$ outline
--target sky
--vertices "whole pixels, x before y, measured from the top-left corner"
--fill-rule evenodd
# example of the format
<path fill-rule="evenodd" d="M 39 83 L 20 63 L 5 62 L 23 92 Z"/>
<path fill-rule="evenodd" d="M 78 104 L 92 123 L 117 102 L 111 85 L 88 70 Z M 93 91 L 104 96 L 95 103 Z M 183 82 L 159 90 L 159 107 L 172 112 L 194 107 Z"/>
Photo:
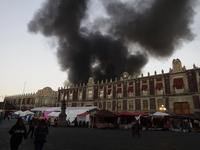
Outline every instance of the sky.
<path fill-rule="evenodd" d="M 68 76 L 66 71 L 62 71 L 57 59 L 56 52 L 57 45 L 55 39 L 45 37 L 41 34 L 36 34 L 29 31 L 27 26 L 30 21 L 33 17 L 36 12 L 41 6 L 44 1 L 32 1 L 22 0 L 18 1 L 4 0 L 0 0 L 0 57 L 0 101 L 4 101 L 3 100 L 5 96 L 16 95 L 24 93 L 33 93 L 48 86 L 57 91 L 59 87 L 63 87 L 66 80 Z M 183 66 L 185 65 L 187 69 L 192 69 L 194 62 L 197 67 L 200 67 L 199 53 L 200 41 L 200 5 L 197 5 L 194 9 L 196 12 L 194 19 L 194 23 L 190 27 L 192 32 L 195 36 L 194 40 L 189 42 L 184 42 L 182 46 L 178 47 L 172 55 L 168 57 L 164 58 L 153 57 L 149 57 L 149 62 L 142 68 L 142 72 L 146 77 L 149 71 L 151 76 L 157 70 L 157 74 L 161 74 L 161 70 L 163 69 L 165 73 L 169 73 L 169 68 L 172 68 L 172 60 L 178 58 L 181 60 Z M 94 6 L 88 12 L 94 15 L 98 16 L 103 14 L 103 9 L 95 9 L 95 5 L 98 5 L 98 1 L 94 0 Z"/>

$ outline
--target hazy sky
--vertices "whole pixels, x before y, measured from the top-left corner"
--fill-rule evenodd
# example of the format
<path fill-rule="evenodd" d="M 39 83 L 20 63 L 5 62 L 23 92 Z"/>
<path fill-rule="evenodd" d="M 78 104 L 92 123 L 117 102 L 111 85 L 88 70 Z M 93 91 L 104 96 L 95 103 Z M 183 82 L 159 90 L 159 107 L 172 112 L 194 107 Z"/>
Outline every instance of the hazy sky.
<path fill-rule="evenodd" d="M 3 101 L 3 98 L 7 95 L 11 95 L 22 94 L 25 82 L 26 82 L 25 93 L 32 93 L 44 88 L 44 87 L 48 86 L 55 90 L 62 86 L 64 82 L 67 78 L 67 73 L 61 71 L 60 67 L 58 64 L 56 56 L 56 45 L 54 40 L 45 38 L 42 34 L 35 34 L 28 32 L 27 25 L 33 17 L 35 13 L 42 4 L 41 0 L 34 1 L 20 0 L 0 0 L 0 69 L 0 101 Z M 147 65 L 142 69 L 144 75 L 145 77 L 149 71 L 150 75 L 154 74 L 155 69 L 160 75 L 162 68 L 166 74 L 172 66 L 172 60 L 178 58 L 182 61 L 182 65 L 186 65 L 186 69 L 193 69 L 193 63 L 200 67 L 199 53 L 200 43 L 200 6 L 198 5 L 195 9 L 196 13 L 192 27 L 191 25 L 192 32 L 197 35 L 193 41 L 188 43 L 184 43 L 182 47 L 178 48 L 174 54 L 170 57 L 165 59 L 159 59 L 150 57 Z M 99 15 L 102 13 L 98 10 L 95 15 Z M 94 8 L 89 11 L 94 11 Z"/>

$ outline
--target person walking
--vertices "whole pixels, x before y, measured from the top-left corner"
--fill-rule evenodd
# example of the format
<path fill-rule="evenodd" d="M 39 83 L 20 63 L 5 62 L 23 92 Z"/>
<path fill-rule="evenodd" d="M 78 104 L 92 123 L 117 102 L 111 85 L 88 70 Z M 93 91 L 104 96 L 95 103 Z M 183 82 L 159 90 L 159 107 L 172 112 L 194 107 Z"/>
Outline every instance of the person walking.
<path fill-rule="evenodd" d="M 48 127 L 52 126 L 51 125 L 51 118 L 48 118 Z"/>
<path fill-rule="evenodd" d="M 35 146 L 35 150 L 42 150 L 43 146 L 44 146 L 44 143 L 46 143 L 46 135 L 50 134 L 49 133 L 48 128 L 45 124 L 45 120 L 41 120 L 39 125 L 35 130 L 35 138 L 34 142 Z"/>
<path fill-rule="evenodd" d="M 31 131 L 31 138 L 33 138 L 34 129 L 35 123 L 34 119 L 33 119 L 29 121 L 29 129 L 27 137 L 30 133 Z"/>
<path fill-rule="evenodd" d="M 136 122 L 134 120 L 131 124 L 131 134 L 132 136 L 135 131 L 135 126 Z"/>
<path fill-rule="evenodd" d="M 135 124 L 135 130 L 132 136 L 133 136 L 134 139 L 135 134 L 138 134 L 139 139 L 140 137 L 139 126 L 138 119 Z"/>
<path fill-rule="evenodd" d="M 23 120 L 20 116 L 20 119 L 19 117 L 15 125 L 13 126 L 12 127 L 10 131 L 9 130 L 9 134 L 13 135 L 12 136 L 10 142 L 10 146 L 11 150 L 18 150 L 18 148 L 22 141 L 23 136 L 25 140 L 26 138 L 27 140 L 27 131 L 25 125 L 23 124 Z"/>

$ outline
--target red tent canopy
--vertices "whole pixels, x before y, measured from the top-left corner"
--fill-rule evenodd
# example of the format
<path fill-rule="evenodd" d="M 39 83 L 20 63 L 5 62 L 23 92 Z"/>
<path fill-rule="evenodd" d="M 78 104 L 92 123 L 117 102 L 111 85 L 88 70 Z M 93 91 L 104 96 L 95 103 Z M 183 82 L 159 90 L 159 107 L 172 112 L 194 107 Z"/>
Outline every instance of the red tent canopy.
<path fill-rule="evenodd" d="M 81 114 L 76 115 L 79 116 L 85 116 L 91 113 L 85 112 Z"/>
<path fill-rule="evenodd" d="M 134 116 L 140 116 L 138 115 L 145 116 L 149 116 L 149 114 L 142 112 L 137 112 L 132 114 L 134 114 Z"/>
<path fill-rule="evenodd" d="M 134 116 L 134 113 L 129 112 L 125 111 L 123 111 L 117 115 L 123 116 L 121 115 L 126 116 Z"/>
<path fill-rule="evenodd" d="M 97 116 L 102 116 L 113 117 L 117 117 L 118 115 L 109 111 L 110 110 L 100 110 L 92 115 Z"/>

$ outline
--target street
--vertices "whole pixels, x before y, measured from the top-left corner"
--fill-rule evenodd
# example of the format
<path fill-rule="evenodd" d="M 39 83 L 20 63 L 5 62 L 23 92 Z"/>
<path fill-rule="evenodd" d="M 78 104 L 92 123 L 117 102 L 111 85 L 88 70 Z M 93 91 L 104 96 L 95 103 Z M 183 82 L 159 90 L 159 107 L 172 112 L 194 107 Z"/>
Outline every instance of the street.
<path fill-rule="evenodd" d="M 46 142 L 42 150 L 93 150 L 91 149 L 100 150 L 129 150 L 133 149 L 142 150 L 150 149 L 157 150 L 171 150 L 184 149 L 199 150 L 200 133 L 194 133 L 173 132 L 165 131 L 140 131 L 141 138 L 138 138 L 137 135 L 133 138 L 130 134 L 130 130 L 103 129 L 98 129 L 71 127 L 49 127 L 49 135 L 47 135 L 47 144 Z M 5 120 L 0 126 L 0 150 L 10 150 L 10 140 L 11 134 L 10 136 L 8 132 L 12 126 L 16 123 L 17 119 L 13 119 L 9 120 Z M 23 140 L 21 146 L 20 144 L 19 150 L 32 150 L 35 148 L 33 143 L 34 139 L 30 139 L 30 134 L 27 140 Z M 28 132 L 28 125 L 26 125 L 27 129 Z"/>

